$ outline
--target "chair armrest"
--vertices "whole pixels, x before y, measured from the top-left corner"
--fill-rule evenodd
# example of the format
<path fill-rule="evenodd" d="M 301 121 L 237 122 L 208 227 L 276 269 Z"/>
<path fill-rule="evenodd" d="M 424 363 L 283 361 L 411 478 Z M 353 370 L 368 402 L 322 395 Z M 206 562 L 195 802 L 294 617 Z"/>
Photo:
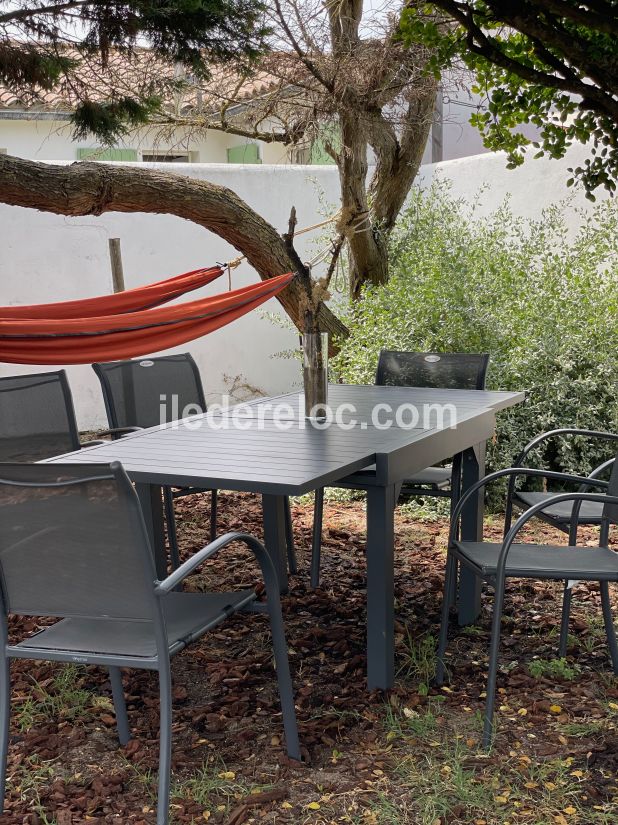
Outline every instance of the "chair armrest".
<path fill-rule="evenodd" d="M 134 426 L 129 427 L 110 428 L 99 432 L 98 435 L 111 435 L 113 439 L 121 437 L 124 435 L 140 431 L 145 428 Z"/>
<path fill-rule="evenodd" d="M 618 434 L 614 433 L 573 428 L 562 428 L 539 434 L 526 445 L 513 462 L 513 467 L 521 467 L 529 452 L 545 440 L 566 435 L 577 435 L 592 439 L 612 441 L 618 441 Z M 515 491 L 516 476 L 512 476 L 509 480 L 505 510 L 505 533 L 511 526 L 513 507 L 513 498 Z M 604 469 L 607 463 L 601 465 L 588 475 L 588 478 L 595 478 L 598 471 Z M 577 508 L 578 513 L 581 506 L 581 502 Z"/>
<path fill-rule="evenodd" d="M 613 466 L 616 461 L 616 458 L 612 458 L 605 461 L 601 464 L 596 467 L 588 476 L 589 479 L 595 479 L 600 477 L 606 469 L 608 469 Z"/>
<path fill-rule="evenodd" d="M 453 510 L 449 534 L 449 545 L 455 540 L 457 523 L 463 507 L 469 498 L 480 489 L 500 477 L 523 475 L 549 478 L 563 481 L 567 481 L 584 486 L 598 487 L 604 489 L 609 488 L 609 483 L 605 481 L 553 471 L 534 468 L 516 467 L 496 471 L 485 476 L 473 485 L 460 497 Z"/>
<path fill-rule="evenodd" d="M 593 439 L 613 441 L 618 441 L 618 434 L 614 433 L 574 428 L 562 428 L 553 430 L 540 434 L 526 444 L 522 450 L 514 460 L 513 466 L 518 467 L 522 466 L 522 462 L 529 452 L 545 440 L 566 435 L 578 435 Z"/>
<path fill-rule="evenodd" d="M 550 506 L 567 501 L 594 501 L 618 506 L 618 496 L 594 493 L 572 492 L 557 495 L 536 504 L 531 507 L 522 514 L 508 532 L 504 539 L 498 559 L 496 575 L 500 576 L 504 574 L 507 555 L 517 535 L 529 520 L 533 518 L 540 512 Z"/>
<path fill-rule="evenodd" d="M 248 534 L 237 532 L 232 532 L 219 537 L 201 549 L 163 580 L 155 583 L 155 593 L 160 596 L 168 593 L 173 590 L 189 575 L 206 560 L 225 547 L 234 542 L 240 541 L 246 544 L 256 557 L 261 569 L 268 596 L 271 592 L 278 593 L 278 580 L 276 571 L 264 545 L 252 536 Z"/>
<path fill-rule="evenodd" d="M 588 478 L 593 479 L 599 478 L 605 470 L 613 466 L 616 460 L 615 457 L 604 462 L 597 467 L 589 474 Z M 578 528 L 579 515 L 583 501 L 578 499 L 573 507 L 571 519 L 571 533 Z M 589 485 L 581 485 L 579 491 L 580 492 L 585 492 L 585 487 Z"/>

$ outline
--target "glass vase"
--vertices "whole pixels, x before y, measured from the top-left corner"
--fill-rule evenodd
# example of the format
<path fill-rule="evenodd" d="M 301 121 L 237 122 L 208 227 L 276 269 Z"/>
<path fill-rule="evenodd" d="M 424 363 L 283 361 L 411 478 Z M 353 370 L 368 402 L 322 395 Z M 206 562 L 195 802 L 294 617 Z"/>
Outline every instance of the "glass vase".
<path fill-rule="evenodd" d="M 303 377 L 305 408 L 305 417 L 311 419 L 322 419 L 326 417 L 326 410 L 328 390 L 328 333 L 304 333 L 301 337 L 303 360 Z"/>

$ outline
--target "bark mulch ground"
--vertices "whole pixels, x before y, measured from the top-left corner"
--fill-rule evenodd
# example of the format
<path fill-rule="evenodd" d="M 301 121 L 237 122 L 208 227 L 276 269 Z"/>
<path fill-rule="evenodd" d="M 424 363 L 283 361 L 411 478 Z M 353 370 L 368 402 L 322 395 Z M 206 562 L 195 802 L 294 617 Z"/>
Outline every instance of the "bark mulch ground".
<path fill-rule="evenodd" d="M 327 503 L 325 517 L 322 588 L 312 592 L 308 585 L 311 502 L 294 503 L 294 521 L 300 568 L 283 603 L 305 761 L 302 765 L 286 759 L 266 617 L 238 615 L 173 660 L 175 710 L 172 822 L 241 825 L 248 823 L 327 823 L 449 825 L 613 823 L 618 815 L 618 680 L 612 675 L 606 649 L 597 587 L 580 585 L 576 590 L 568 656 L 561 661 L 556 655 L 561 593 L 558 585 L 523 582 L 509 584 L 504 618 L 496 743 L 489 754 L 479 748 L 492 593 L 484 595 L 482 617 L 474 628 L 452 628 L 449 662 L 451 685 L 440 690 L 431 687 L 442 592 L 446 520 L 422 520 L 401 508 L 397 514 L 396 594 L 397 687 L 388 695 L 365 692 L 365 618 L 364 509 L 361 502 Z M 85 822 L 154 824 L 158 729 L 157 676 L 127 670 L 124 681 L 134 739 L 123 749 L 116 745 L 113 708 L 104 670 L 18 661 L 12 664 L 12 726 L 6 811 L 0 822 L 22 825 L 80 825 Z M 190 580 L 190 589 L 221 589 L 251 585 L 259 580 L 255 563 L 243 547 L 231 546 Z M 207 542 L 209 496 L 185 498 L 177 507 L 183 553 L 188 555 Z M 220 531 L 243 529 L 260 535 L 260 506 L 256 496 L 222 494 Z M 545 526 L 534 523 L 528 531 L 529 538 L 564 541 Z M 13 625 L 14 633 L 37 628 L 36 619 Z M 500 536 L 500 522 L 489 520 L 486 533 Z"/>

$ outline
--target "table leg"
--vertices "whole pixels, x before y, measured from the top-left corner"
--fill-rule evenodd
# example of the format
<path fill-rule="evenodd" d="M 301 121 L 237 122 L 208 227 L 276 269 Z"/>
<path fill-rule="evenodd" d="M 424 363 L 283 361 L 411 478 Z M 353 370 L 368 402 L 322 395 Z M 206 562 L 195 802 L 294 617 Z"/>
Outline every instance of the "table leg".
<path fill-rule="evenodd" d="M 270 557 L 273 562 L 279 578 L 281 594 L 286 594 L 288 590 L 286 525 L 286 512 L 285 497 L 265 494 L 262 497 L 265 545 Z"/>
<path fill-rule="evenodd" d="M 468 568 L 462 565 L 460 574 L 458 619 L 460 626 L 473 623 L 481 612 L 481 591 L 482 581 Z M 460 535 L 462 541 L 481 541 L 483 529 L 484 501 L 483 490 L 469 498 L 462 511 Z M 475 483 L 485 475 L 485 442 L 465 450 L 462 459 L 462 478 L 461 491 L 462 495 Z"/>
<path fill-rule="evenodd" d="M 160 486 L 136 483 L 135 488 L 140 501 L 141 507 L 154 557 L 155 565 L 158 578 L 162 580 L 167 576 L 167 558 L 165 545 L 163 512 L 162 491 Z"/>
<path fill-rule="evenodd" d="M 392 688 L 394 681 L 394 520 L 395 486 L 382 487 L 372 486 L 367 488 L 367 670 L 368 690 Z"/>

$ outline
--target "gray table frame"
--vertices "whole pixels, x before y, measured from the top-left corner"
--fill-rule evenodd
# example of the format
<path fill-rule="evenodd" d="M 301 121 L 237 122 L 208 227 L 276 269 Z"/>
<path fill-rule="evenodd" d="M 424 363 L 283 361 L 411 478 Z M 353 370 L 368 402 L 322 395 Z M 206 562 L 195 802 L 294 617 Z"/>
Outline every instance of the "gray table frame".
<path fill-rule="evenodd" d="M 202 429 L 192 430 L 182 422 L 144 430 L 108 444 L 85 449 L 50 460 L 59 463 L 95 463 L 120 460 L 136 485 L 153 548 L 159 576 L 166 575 L 161 496 L 161 486 L 198 486 L 253 492 L 262 494 L 265 544 L 279 574 L 282 592 L 287 588 L 285 496 L 302 494 L 341 481 L 367 490 L 367 680 L 369 689 L 388 689 L 394 684 L 394 515 L 396 493 L 402 480 L 425 467 L 451 457 L 461 457 L 463 492 L 484 474 L 484 444 L 494 431 L 496 412 L 524 401 L 524 393 L 331 385 L 328 403 L 335 404 L 346 399 L 358 402 L 361 417 L 358 426 L 344 431 L 335 424 L 327 430 L 317 430 L 302 420 L 303 400 L 296 393 L 252 402 L 254 408 L 288 400 L 298 411 L 291 415 L 290 429 L 280 434 L 266 415 L 261 429 L 251 425 L 243 434 L 231 428 L 226 436 L 209 436 L 208 419 L 217 417 L 209 413 L 202 417 Z M 457 428 L 378 429 L 362 422 L 363 414 L 375 403 L 455 404 L 458 416 Z M 463 576 L 460 585 L 460 623 L 470 623 L 480 610 L 480 581 L 473 576 Z M 462 537 L 468 541 L 481 538 L 483 507 L 481 495 L 470 500 L 462 516 Z"/>

